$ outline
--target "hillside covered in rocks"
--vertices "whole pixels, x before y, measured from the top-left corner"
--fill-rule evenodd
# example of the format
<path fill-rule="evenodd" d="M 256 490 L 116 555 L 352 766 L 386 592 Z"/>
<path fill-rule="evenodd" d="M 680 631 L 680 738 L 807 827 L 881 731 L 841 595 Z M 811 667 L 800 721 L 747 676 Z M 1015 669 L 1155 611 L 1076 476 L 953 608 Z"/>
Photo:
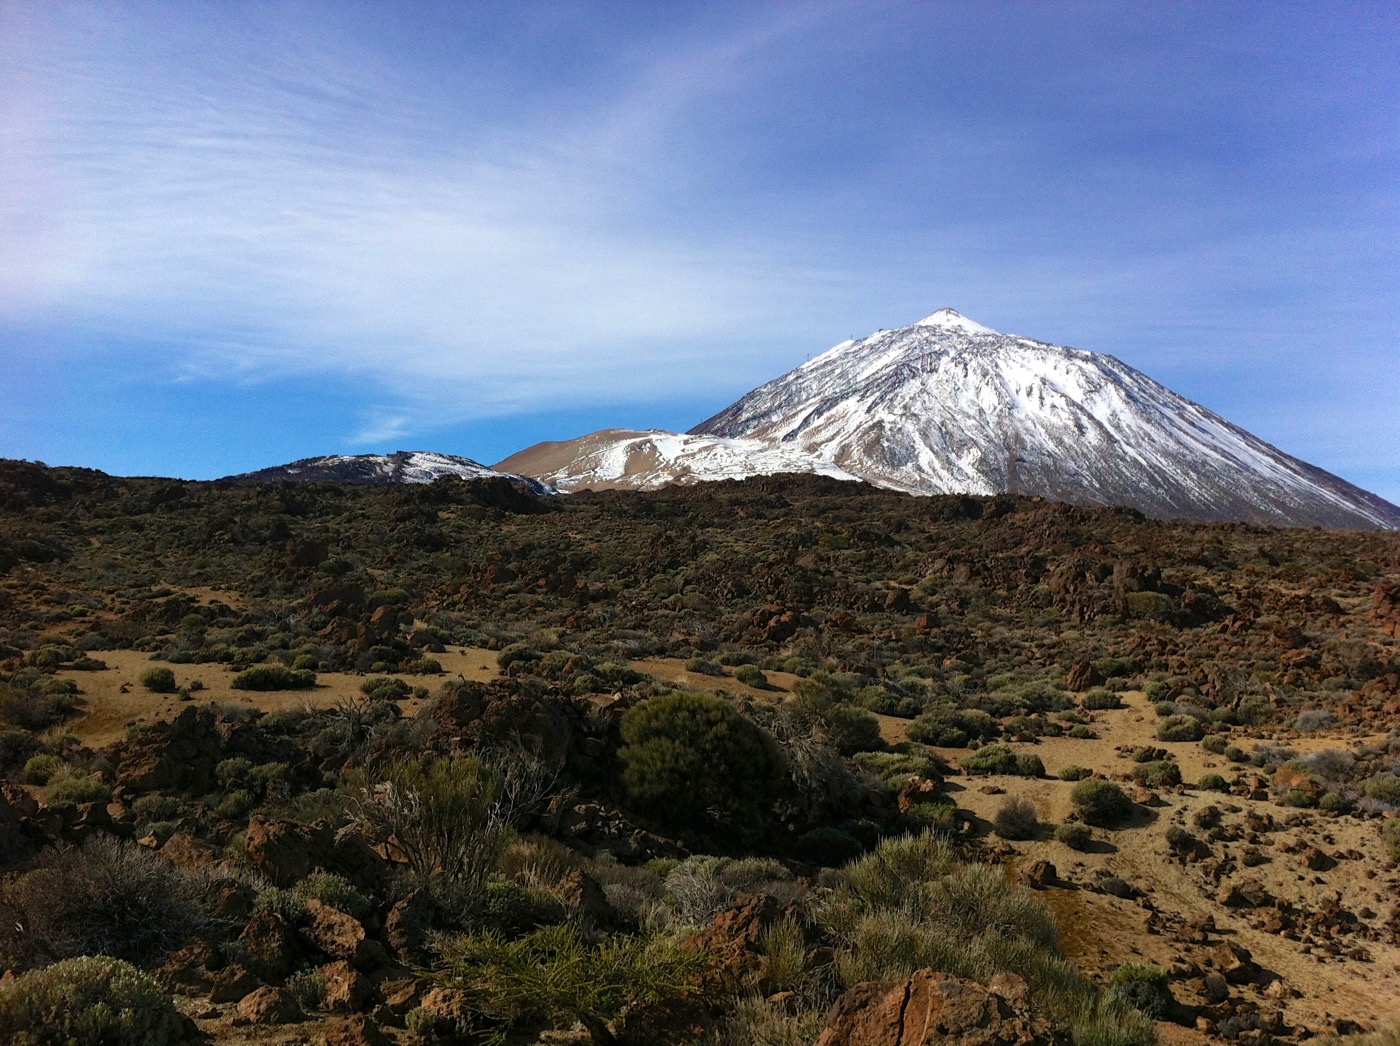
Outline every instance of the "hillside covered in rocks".
<path fill-rule="evenodd" d="M 537 496 L 502 478 L 389 487 L 192 483 L 0 462 L 0 968 L 0 1030 L 14 1042 L 63 999 L 120 1000 L 127 1042 L 277 1042 L 1008 1043 L 1289 1042 L 1377 1029 L 1400 1008 L 1400 731 L 1400 537 L 1391 532 L 1336 532 L 1152 520 L 1132 510 L 1078 508 L 1028 497 L 914 497 L 815 476 L 778 476 L 653 491 Z"/>

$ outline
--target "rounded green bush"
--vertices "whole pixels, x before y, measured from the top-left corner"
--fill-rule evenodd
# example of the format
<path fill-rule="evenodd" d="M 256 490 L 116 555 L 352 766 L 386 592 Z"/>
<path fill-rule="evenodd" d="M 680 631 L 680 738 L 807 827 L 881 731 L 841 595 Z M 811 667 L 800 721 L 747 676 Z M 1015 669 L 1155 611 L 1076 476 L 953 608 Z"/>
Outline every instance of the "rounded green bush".
<path fill-rule="evenodd" d="M 1141 764 L 1134 769 L 1133 774 L 1134 778 L 1151 788 L 1162 788 L 1173 787 L 1182 783 L 1182 775 L 1178 764 L 1171 760 L 1156 760 Z"/>
<path fill-rule="evenodd" d="M 1221 774 L 1213 772 L 1209 772 L 1201 776 L 1198 782 L 1198 787 L 1203 790 L 1219 792 L 1225 792 L 1229 790 L 1229 786 L 1227 781 Z"/>
<path fill-rule="evenodd" d="M 1092 778 L 1078 782 L 1071 792 L 1071 801 L 1081 818 L 1088 824 L 1103 827 L 1113 827 L 1127 818 L 1132 811 L 1133 803 L 1117 784 L 1105 780 Z"/>
<path fill-rule="evenodd" d="M 623 783 L 633 802 L 677 826 L 722 825 L 731 820 L 750 826 L 762 821 L 778 794 L 783 780 L 781 756 L 771 738 L 721 697 L 679 691 L 646 700 L 622 716 L 621 732 L 624 743 L 618 754 L 624 768 Z"/>
<path fill-rule="evenodd" d="M 1192 715 L 1169 715 L 1158 724 L 1157 733 L 1158 740 L 1166 742 L 1192 742 L 1201 740 L 1204 735 L 1204 729 L 1199 721 Z"/>
<path fill-rule="evenodd" d="M 316 673 L 312 671 L 298 670 L 279 664 L 266 664 L 253 666 L 237 674 L 230 683 L 233 689 L 261 691 L 269 691 L 307 689 L 315 685 Z"/>
<path fill-rule="evenodd" d="M 1155 964 L 1127 963 L 1117 967 L 1109 976 L 1109 987 L 1112 994 L 1149 1017 L 1159 1019 L 1165 1016 L 1173 1003 L 1166 971 Z"/>
<path fill-rule="evenodd" d="M 1108 690 L 1095 688 L 1086 693 L 1081 700 L 1081 707 L 1087 711 L 1112 710 L 1122 709 L 1123 705 L 1120 695 Z"/>
<path fill-rule="evenodd" d="M 1057 841 L 1077 851 L 1082 851 L 1086 849 L 1092 840 L 1092 829 L 1082 822 L 1072 821 L 1063 823 L 1056 828 L 1054 836 Z"/>
<path fill-rule="evenodd" d="M 169 994 L 162 990 L 154 979 L 126 962 L 105 956 L 71 958 L 42 969 L 31 971 L 0 987 L 0 1040 L 15 1046 L 66 1046 L 77 1043 L 100 1043 L 104 1046 L 176 1046 L 199 1041 L 193 1027 L 183 1020 Z"/>
<path fill-rule="evenodd" d="M 734 671 L 734 678 L 741 683 L 759 689 L 766 689 L 770 685 L 766 675 L 758 666 L 750 664 L 743 664 L 736 667 Z"/>
<path fill-rule="evenodd" d="M 44 791 L 45 801 L 51 805 L 59 805 L 69 803 L 77 804 L 107 802 L 111 796 L 111 787 L 98 776 L 86 774 L 73 768 L 69 768 L 50 779 Z"/>
<path fill-rule="evenodd" d="M 28 759 L 23 767 L 23 776 L 27 782 L 35 784 L 46 784 L 66 767 L 64 760 L 59 756 L 49 753 L 39 753 Z"/>
<path fill-rule="evenodd" d="M 1035 838 L 1040 828 L 1040 822 L 1035 806 L 1029 800 L 1018 797 L 1007 797 L 998 808 L 993 818 L 993 826 L 997 835 L 1006 840 L 1026 840 Z"/>
<path fill-rule="evenodd" d="M 177 691 L 178 687 L 175 675 L 172 669 L 162 666 L 148 668 L 140 677 L 140 684 L 152 693 L 173 693 Z"/>
<path fill-rule="evenodd" d="M 1045 775 L 1043 763 L 1038 756 L 1027 752 L 1017 753 L 1008 746 L 1000 744 L 991 744 L 981 748 L 962 759 L 961 764 L 963 771 L 974 774 L 996 774 L 1038 777 Z"/>

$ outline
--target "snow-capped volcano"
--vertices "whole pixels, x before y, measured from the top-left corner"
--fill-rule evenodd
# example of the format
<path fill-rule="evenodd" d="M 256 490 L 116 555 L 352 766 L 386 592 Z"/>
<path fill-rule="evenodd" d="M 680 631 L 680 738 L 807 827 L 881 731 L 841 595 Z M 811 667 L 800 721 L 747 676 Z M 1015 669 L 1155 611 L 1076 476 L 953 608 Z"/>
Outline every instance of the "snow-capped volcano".
<path fill-rule="evenodd" d="M 1400 527 L 1400 508 L 1313 466 L 1293 458 L 1113 357 L 1000 333 L 945 308 L 911 325 L 847 341 L 759 388 L 693 429 L 690 434 L 752 440 L 798 450 L 880 486 L 918 493 L 1031 494 L 1073 503 L 1133 506 L 1152 516 L 1336 527 Z"/>
<path fill-rule="evenodd" d="M 429 484 L 441 477 L 451 476 L 463 479 L 504 478 L 522 488 L 538 494 L 557 493 L 548 485 L 532 477 L 495 470 L 469 458 L 437 453 L 400 451 L 387 455 L 331 455 L 304 459 L 226 478 L 235 482 L 330 482 L 381 485 L 392 484 Z"/>

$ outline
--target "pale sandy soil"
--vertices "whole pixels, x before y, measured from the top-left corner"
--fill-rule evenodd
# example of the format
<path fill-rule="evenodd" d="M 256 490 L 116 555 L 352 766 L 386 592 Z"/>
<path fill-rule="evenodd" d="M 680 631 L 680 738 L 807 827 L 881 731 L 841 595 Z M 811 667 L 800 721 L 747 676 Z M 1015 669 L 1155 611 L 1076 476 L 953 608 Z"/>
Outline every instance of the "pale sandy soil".
<path fill-rule="evenodd" d="M 1148 902 L 1167 918 L 1213 914 L 1222 938 L 1249 948 L 1255 962 L 1304 996 L 1274 1000 L 1247 987 L 1234 989 L 1246 997 L 1256 996 L 1266 1012 L 1281 1006 L 1289 1023 L 1322 1029 L 1341 1016 L 1368 1024 L 1394 1019 L 1400 1012 L 1400 947 L 1357 941 L 1373 958 L 1369 963 L 1317 954 L 1304 944 L 1252 928 L 1252 914 L 1226 908 L 1214 901 L 1220 886 L 1189 865 L 1173 860 L 1165 838 L 1166 827 L 1177 822 L 1200 837 L 1205 834 L 1190 823 L 1190 814 L 1213 803 L 1233 822 L 1253 810 L 1290 826 L 1265 837 L 1268 862 L 1254 868 L 1239 868 L 1228 879 L 1257 879 L 1275 896 L 1314 910 L 1331 889 L 1339 891 L 1344 907 L 1356 912 L 1368 907 L 1384 919 L 1400 897 L 1400 879 L 1383 858 L 1376 823 L 1284 808 L 1274 803 L 1200 791 L 1188 785 L 1211 769 L 1232 780 L 1238 773 L 1264 781 L 1262 772 L 1211 755 L 1195 743 L 1166 743 L 1155 740 L 1156 717 L 1142 694 L 1128 694 L 1126 709 L 1093 713 L 1098 740 L 1058 738 L 1011 746 L 1040 755 L 1049 775 L 1073 763 L 1114 777 L 1128 774 L 1135 764 L 1113 751 L 1116 745 L 1149 745 L 1173 752 L 1188 784 L 1183 792 L 1159 791 L 1162 804 L 1119 831 L 1095 830 L 1096 852 L 1079 853 L 1049 838 L 1010 844 L 1017 854 L 1009 863 L 1014 870 L 1040 858 L 1051 861 L 1070 888 L 1048 888 L 1039 894 L 1059 917 L 1068 956 L 1091 971 L 1130 960 L 1155 962 L 1168 968 L 1180 957 L 1181 949 L 1170 937 L 1146 933 L 1148 910 L 1139 903 L 1076 888 L 1092 881 L 1095 870 L 1105 869 L 1144 891 Z M 1071 811 L 1070 783 L 1052 779 L 963 776 L 951 779 L 952 799 L 985 829 L 1008 795 L 1032 801 L 1047 829 L 1064 821 Z M 1360 860 L 1342 859 L 1333 871 L 1311 873 L 1286 851 L 1293 843 L 1316 846 L 1330 855 L 1355 849 L 1365 856 Z M 1306 751 L 1359 744 L 1333 731 L 1331 737 L 1283 738 L 1268 741 Z M 1193 1031 L 1162 1025 L 1164 1041 L 1208 1041 Z M 1211 844 L 1216 855 L 1240 856 L 1244 843 Z M 966 750 L 940 749 L 955 766 Z"/>
<path fill-rule="evenodd" d="M 192 692 L 193 703 L 223 702 L 254 707 L 270 712 L 288 708 L 331 706 L 361 694 L 360 688 L 368 674 L 319 672 L 314 689 L 264 692 L 235 690 L 230 685 L 237 672 L 225 665 L 215 663 L 175 665 L 153 660 L 149 654 L 137 651 L 104 651 L 94 655 L 109 666 L 106 671 L 66 671 L 59 674 L 78 683 L 83 701 L 82 714 L 64 726 L 64 730 L 95 749 L 121 739 L 130 726 L 172 718 L 187 706 L 179 694 L 153 694 L 140 685 L 139 678 L 148 668 L 162 666 L 172 668 L 179 686 L 187 687 L 196 680 L 203 684 L 203 689 Z M 485 681 L 499 676 L 495 650 L 453 647 L 444 653 L 431 655 L 443 665 L 442 675 L 393 674 L 411 686 L 423 686 L 434 691 L 442 682 L 460 675 L 472 681 Z M 412 698 L 401 705 L 407 715 L 415 711 L 420 703 Z"/>

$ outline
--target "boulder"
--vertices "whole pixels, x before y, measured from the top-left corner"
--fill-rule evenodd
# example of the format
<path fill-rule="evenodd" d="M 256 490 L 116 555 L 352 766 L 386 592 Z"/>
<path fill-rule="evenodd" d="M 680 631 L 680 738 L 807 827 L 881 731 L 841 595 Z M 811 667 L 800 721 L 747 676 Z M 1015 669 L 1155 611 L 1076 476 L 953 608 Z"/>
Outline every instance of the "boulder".
<path fill-rule="evenodd" d="M 1034 889 L 1042 889 L 1055 884 L 1058 880 L 1057 870 L 1053 864 L 1046 860 L 1037 860 L 1026 869 L 1023 876 L 1026 885 Z"/>
<path fill-rule="evenodd" d="M 422 890 L 413 890 L 396 903 L 390 911 L 385 921 L 385 935 L 392 953 L 399 960 L 406 963 L 422 962 L 425 958 L 425 942 L 428 932 L 432 929 L 435 907 L 427 893 Z"/>
<path fill-rule="evenodd" d="M 593 926 L 605 928 L 617 925 L 618 916 L 599 883 L 585 872 L 576 869 L 569 872 L 561 879 L 556 888 L 558 897 L 570 911 L 580 916 Z"/>
<path fill-rule="evenodd" d="M 325 1004 L 327 1009 L 339 1012 L 354 1012 L 364 1009 L 373 995 L 373 989 L 368 979 L 347 961 L 340 960 L 321 967 L 318 972 L 325 986 Z"/>
<path fill-rule="evenodd" d="M 1238 985 L 1252 983 L 1260 977 L 1261 969 L 1253 962 L 1251 952 L 1242 946 L 1234 943 L 1225 943 L 1218 947 L 1211 956 L 1217 970 L 1229 983 Z"/>
<path fill-rule="evenodd" d="M 937 802 L 942 796 L 942 789 L 939 783 L 923 777 L 915 775 L 908 778 L 901 787 L 897 797 L 898 807 L 901 813 L 906 813 L 917 805 Z"/>
<path fill-rule="evenodd" d="M 709 926 L 684 939 L 681 944 L 682 949 L 700 951 L 712 957 L 714 961 L 705 978 L 705 990 L 747 990 L 760 987 L 768 974 L 768 960 L 761 943 L 766 929 L 783 916 L 783 909 L 772 896 L 760 894 L 749 894 L 742 896 L 715 916 Z"/>
<path fill-rule="evenodd" d="M 262 980 L 271 982 L 280 981 L 292 971 L 296 964 L 298 953 L 294 932 L 281 916 L 269 909 L 255 913 L 239 937 L 248 968 Z"/>
<path fill-rule="evenodd" d="M 238 1002 L 262 986 L 262 981 L 241 965 L 233 965 L 227 967 L 212 976 L 208 996 L 210 1002 L 222 1004 Z"/>
<path fill-rule="evenodd" d="M 1031 1017 L 1009 999 L 974 982 L 923 969 L 906 979 L 894 982 L 865 982 L 855 985 L 840 997 L 830 1012 L 816 1046 L 1016 1046 L 1048 1046 L 1056 1040 L 1049 1023 Z"/>
<path fill-rule="evenodd" d="M 237 1012 L 242 1021 L 257 1025 L 277 1025 L 297 1022 L 304 1019 L 304 1015 L 296 1001 L 282 989 L 265 985 L 243 998 L 238 1005 Z"/>
<path fill-rule="evenodd" d="M 320 1046 L 392 1046 L 393 1040 L 370 1018 L 362 1014 L 338 1018 L 328 1027 L 319 1041 Z"/>
<path fill-rule="evenodd" d="M 329 957 L 351 963 L 359 970 L 367 972 L 380 968 L 387 963 L 387 955 L 381 945 L 368 938 L 362 924 L 353 917 L 321 901 L 313 899 L 306 902 L 308 922 L 297 929 L 302 939 Z"/>
<path fill-rule="evenodd" d="M 1257 879 L 1247 879 L 1236 882 L 1226 883 L 1219 892 L 1216 899 L 1218 903 L 1230 908 L 1259 908 L 1274 904 L 1274 898 Z"/>

